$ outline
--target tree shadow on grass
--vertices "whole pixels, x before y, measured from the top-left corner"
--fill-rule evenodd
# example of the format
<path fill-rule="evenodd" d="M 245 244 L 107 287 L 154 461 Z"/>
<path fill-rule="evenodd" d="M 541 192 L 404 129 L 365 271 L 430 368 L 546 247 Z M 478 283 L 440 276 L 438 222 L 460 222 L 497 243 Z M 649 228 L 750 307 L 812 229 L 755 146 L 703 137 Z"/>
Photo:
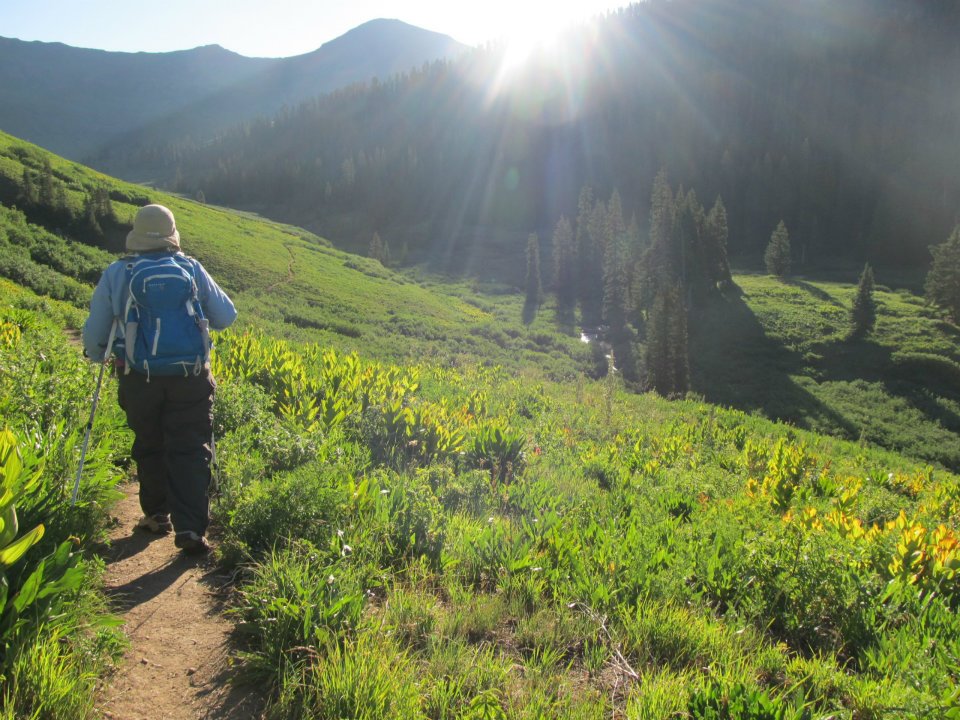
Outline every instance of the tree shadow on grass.
<path fill-rule="evenodd" d="M 889 427 L 895 438 L 914 437 L 909 446 L 897 448 L 906 455 L 952 467 L 957 464 L 957 454 L 942 446 L 943 432 L 960 432 L 960 415 L 953 409 L 960 400 L 960 387 L 930 372 L 922 373 L 896 362 L 890 348 L 880 345 L 868 336 L 816 345 L 807 357 L 791 350 L 766 334 L 761 323 L 742 299 L 733 293 L 711 299 L 691 324 L 690 353 L 693 387 L 711 402 L 761 414 L 771 419 L 785 421 L 797 426 L 853 440 L 877 429 L 853 418 L 862 416 L 864 409 L 835 405 L 828 399 L 820 399 L 801 384 L 808 377 L 810 383 L 864 383 L 881 386 L 880 392 L 888 398 L 902 401 L 918 412 L 907 432 L 899 433 L 895 424 Z M 823 398 L 829 398 L 832 391 L 825 387 Z"/>
<path fill-rule="evenodd" d="M 527 301 L 524 305 L 522 315 L 522 320 L 525 325 L 529 326 L 535 319 L 540 308 L 540 303 Z"/>
<path fill-rule="evenodd" d="M 710 402 L 761 414 L 771 419 L 787 422 L 804 429 L 831 429 L 834 433 L 849 438 L 858 437 L 857 427 L 797 383 L 790 375 L 800 375 L 805 368 L 804 358 L 767 335 L 762 325 L 738 292 L 728 292 L 709 299 L 704 308 L 692 317 L 689 343 L 692 387 Z"/>
<path fill-rule="evenodd" d="M 841 308 L 845 307 L 842 303 L 825 291 L 805 281 L 793 278 L 784 279 L 784 284 L 798 288 L 807 292 L 811 295 L 822 301 Z"/>

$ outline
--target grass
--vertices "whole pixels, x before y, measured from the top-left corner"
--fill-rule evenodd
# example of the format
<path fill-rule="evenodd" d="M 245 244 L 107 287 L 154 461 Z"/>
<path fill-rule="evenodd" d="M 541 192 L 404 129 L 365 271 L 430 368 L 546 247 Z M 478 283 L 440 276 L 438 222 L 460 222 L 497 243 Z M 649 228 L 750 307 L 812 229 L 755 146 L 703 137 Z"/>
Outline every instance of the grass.
<path fill-rule="evenodd" d="M 936 717 L 958 712 L 956 626 L 960 479 L 950 472 L 958 451 L 949 423 L 957 400 L 950 382 L 958 354 L 955 331 L 909 294 L 880 289 L 878 329 L 863 341 L 848 340 L 846 317 L 853 285 L 737 275 L 743 294 L 724 296 L 697 318 L 693 354 L 695 385 L 706 396 L 673 401 L 625 390 L 616 376 L 591 380 L 595 359 L 547 305 L 525 324 L 522 296 L 508 288 L 395 271 L 338 251 L 303 231 L 118 183 L 58 161 L 54 167 L 78 198 L 93 183 L 110 182 L 117 216 L 129 221 L 138 192 L 173 208 L 187 249 L 207 265 L 241 306 L 241 327 L 219 336 L 217 422 L 221 480 L 213 511 L 223 531 L 221 562 L 242 567 L 234 614 L 248 641 L 242 664 L 271 690 L 273 717 L 517 718 L 704 717 L 729 705 L 843 718 Z M 69 347 L 39 364 L 36 377 L 25 359 L 54 345 L 22 345 L 5 376 L 4 412 L 22 425 L 76 412 L 90 384 Z M 48 338 L 82 321 L 83 310 L 2 283 L 12 314 L 41 318 Z M 17 180 L 18 141 L 2 138 L 0 168 L 8 184 Z M 905 371 L 919 366 L 936 368 L 940 384 L 922 387 Z M 103 450 L 100 483 L 84 490 L 109 497 L 109 452 Z M 60 474 L 71 464 L 69 448 L 44 445 Z M 108 440 L 118 410 L 107 401 L 98 436 Z M 56 675 L 47 660 L 37 688 Z M 26 262 L 58 272 L 31 254 Z"/>
<path fill-rule="evenodd" d="M 905 291 L 876 290 L 877 318 L 876 328 L 864 339 L 852 339 L 849 334 L 849 313 L 856 285 L 798 279 L 785 282 L 767 276 L 739 275 L 734 277 L 742 292 L 718 300 L 700 317 L 690 346 L 694 386 L 711 402 L 750 410 L 822 433 L 887 447 L 920 459 L 955 469 L 960 468 L 960 447 L 955 438 L 960 429 L 960 377 L 953 368 L 960 358 L 957 330 L 917 297 Z"/>

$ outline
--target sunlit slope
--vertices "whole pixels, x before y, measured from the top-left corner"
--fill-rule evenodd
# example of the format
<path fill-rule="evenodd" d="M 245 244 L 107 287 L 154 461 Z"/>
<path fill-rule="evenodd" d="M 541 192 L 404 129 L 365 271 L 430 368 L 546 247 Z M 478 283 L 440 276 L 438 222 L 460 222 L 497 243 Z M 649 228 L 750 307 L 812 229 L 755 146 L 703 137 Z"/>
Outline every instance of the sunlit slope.
<path fill-rule="evenodd" d="M 467 356 L 518 368 L 522 365 L 545 368 L 557 376 L 569 376 L 589 368 L 589 352 L 574 336 L 554 333 L 552 318 L 545 313 L 528 325 L 522 321 L 522 298 L 509 296 L 493 305 L 469 287 L 414 281 L 369 259 L 341 252 L 310 232 L 119 181 L 53 155 L 0 132 L 0 193 L 8 223 L 17 223 L 9 208 L 21 208 L 28 225 L 60 254 L 87 253 L 94 244 L 120 253 L 124 238 L 138 207 L 151 201 L 169 206 L 175 214 L 184 251 L 200 259 L 237 303 L 240 313 L 239 326 L 261 329 L 281 338 L 320 342 L 343 350 L 355 350 L 387 359 L 444 359 Z M 109 196 L 109 208 L 97 210 L 99 233 L 93 231 L 86 217 L 99 187 L 102 196 Z M 49 255 L 19 248 L 26 261 L 49 273 Z M 92 282 L 98 277 L 89 264 L 107 265 L 109 255 L 90 259 L 81 280 Z M 71 297 L 81 304 L 84 298 L 75 292 Z M 47 202 L 40 195 L 45 181 Z M 67 278 L 77 274 L 60 269 Z M 33 288 L 48 295 L 46 287 Z M 24 284 L 24 276 L 11 278 Z"/>

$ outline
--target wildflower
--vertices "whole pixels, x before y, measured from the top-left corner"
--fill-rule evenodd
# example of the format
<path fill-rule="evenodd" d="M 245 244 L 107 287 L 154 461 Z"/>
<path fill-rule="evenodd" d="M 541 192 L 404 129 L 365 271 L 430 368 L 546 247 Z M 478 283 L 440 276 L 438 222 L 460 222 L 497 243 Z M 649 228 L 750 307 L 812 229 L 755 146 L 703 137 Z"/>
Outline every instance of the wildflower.
<path fill-rule="evenodd" d="M 347 545 L 344 545 L 341 552 L 341 555 L 345 557 L 351 555 L 353 551 L 351 546 Z"/>
<path fill-rule="evenodd" d="M 331 574 L 332 575 L 329 575 L 327 579 L 327 583 L 328 585 L 332 585 L 335 581 L 335 577 Z"/>

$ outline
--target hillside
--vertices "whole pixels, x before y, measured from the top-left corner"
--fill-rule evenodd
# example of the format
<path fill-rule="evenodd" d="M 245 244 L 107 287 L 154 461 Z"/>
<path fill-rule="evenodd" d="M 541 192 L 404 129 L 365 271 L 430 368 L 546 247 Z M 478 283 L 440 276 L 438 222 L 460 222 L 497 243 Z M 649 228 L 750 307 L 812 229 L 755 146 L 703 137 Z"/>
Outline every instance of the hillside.
<path fill-rule="evenodd" d="M 559 313 L 551 296 L 532 317 L 525 313 L 523 295 L 508 284 L 450 280 L 411 271 L 399 273 L 374 260 L 338 251 L 311 233 L 116 181 L 7 136 L 0 136 L 0 202 L 21 208 L 36 227 L 17 240 L 9 228 L 23 222 L 7 208 L 2 209 L 6 233 L 0 273 L 54 297 L 72 299 L 82 307 L 90 293 L 84 283 L 94 282 L 111 257 L 106 253 L 52 236 L 42 228 L 115 249 L 138 205 L 158 200 L 174 209 L 187 251 L 200 259 L 234 297 L 240 309 L 240 326 L 292 341 L 308 342 L 399 363 L 436 362 L 454 366 L 474 362 L 500 366 L 526 378 L 568 382 L 606 374 L 604 351 L 597 343 L 582 344 L 574 320 Z M 759 414 L 832 436 L 871 443 L 956 470 L 960 467 L 960 383 L 957 372 L 960 350 L 956 329 L 909 291 L 878 287 L 879 322 L 873 335 L 857 342 L 848 339 L 848 315 L 853 285 L 799 278 L 788 283 L 753 275 L 735 275 L 736 288 L 715 296 L 692 314 L 690 362 L 693 391 L 709 401 Z M 48 161 L 60 207 L 24 203 L 22 182 L 26 166 L 39 176 Z M 99 236 L 90 228 L 84 211 L 97 187 L 106 189 L 112 214 L 99 217 Z"/>
<path fill-rule="evenodd" d="M 470 718 L 590 720 L 612 717 L 949 718 L 960 712 L 959 657 L 960 477 L 874 444 L 875 439 L 918 456 L 955 447 L 932 412 L 957 413 L 949 396 L 898 413 L 887 365 L 908 374 L 920 366 L 932 394 L 949 387 L 958 356 L 956 331 L 908 293 L 879 288 L 876 334 L 855 344 L 843 339 L 851 288 L 838 283 L 738 275 L 699 317 L 705 392 L 767 413 L 795 411 L 794 421 L 833 431 L 839 416 L 857 442 L 829 437 L 700 401 L 626 392 L 618 374 L 589 379 L 597 345 L 585 346 L 547 303 L 524 324 L 523 294 L 512 288 L 397 273 L 373 260 L 343 253 L 308 232 L 115 180 L 0 134 L 0 276 L 0 317 L 0 412 L 11 429 L 0 432 L 3 601 L 0 605 L 0 673 L 7 681 L 0 708 L 6 717 L 95 718 L 125 642 L 102 592 L 102 546 L 130 445 L 108 376 L 76 507 L 67 501 L 96 375 L 63 333 L 81 324 L 92 285 L 140 203 L 159 200 L 175 210 L 185 249 L 199 257 L 237 301 L 243 324 L 215 337 L 217 481 L 213 505 L 218 564 L 233 573 L 225 601 L 241 645 L 201 676 L 237 703 L 253 681 L 272 718 Z M 175 580 L 189 567 L 161 560 L 162 570 L 124 576 L 124 585 Z M 166 613 L 199 595 L 169 592 Z M 163 674 L 192 677 L 173 654 Z M 125 697 L 123 706 L 147 715 L 154 708 Z M 121 596 L 126 603 L 145 602 L 140 592 Z M 8 524 L 14 502 L 21 527 Z"/>
<path fill-rule="evenodd" d="M 808 718 L 952 717 L 960 707 L 957 669 L 958 477 L 868 447 L 837 441 L 701 403 L 622 393 L 615 381 L 538 385 L 494 367 L 388 366 L 376 360 L 232 332 L 220 334 L 216 357 L 219 481 L 213 507 L 220 566 L 234 573 L 227 601 L 241 646 L 197 679 L 233 702 L 265 692 L 272 718 L 362 717 L 425 720 L 444 718 L 558 719 L 771 717 Z M 81 720 L 102 716 L 100 699 L 125 642 L 99 593 L 98 539 L 105 529 L 127 445 L 109 377 L 77 508 L 65 501 L 95 374 L 61 332 L 84 313 L 0 280 L 0 407 L 13 432 L 0 435 L 0 461 L 24 528 L 48 524 L 45 539 L 3 569 L 14 603 L 32 603 L 11 632 L 12 602 L 0 627 L 0 667 L 9 683 L 0 705 L 7 717 L 51 716 Z M 183 559 L 128 578 L 128 584 L 186 582 L 198 575 Z M 145 702 L 126 696 L 122 707 L 141 714 L 198 698 L 157 698 L 158 681 Z M 173 641 L 152 673 L 187 675 Z M 36 493 L 17 483 L 44 462 Z M 203 601 L 192 587 L 167 594 L 191 603 Z M 115 534 L 128 550 L 146 544 L 135 535 Z M 121 595 L 121 610 L 144 600 L 140 591 Z M 133 656 L 136 665 L 152 665 L 155 657 Z"/>
<path fill-rule="evenodd" d="M 316 96 L 375 77 L 386 78 L 440 58 L 456 56 L 466 48 L 450 38 L 394 20 L 374 20 L 304 55 L 281 59 L 246 58 L 215 45 L 171 53 L 121 53 L 75 48 L 56 43 L 28 42 L 0 37 L 0 81 L 5 101 L 0 107 L 0 128 L 75 160 L 84 160 L 115 172 L 120 168 L 110 165 L 117 144 L 157 144 L 188 137 L 200 142 L 241 121 L 272 114 Z M 130 170 L 136 180 L 146 177 Z"/>
<path fill-rule="evenodd" d="M 278 337 L 316 342 L 347 351 L 358 350 L 384 359 L 399 360 L 434 357 L 452 363 L 459 357 L 482 358 L 514 369 L 539 368 L 560 378 L 592 370 L 591 352 L 575 337 L 559 336 L 545 313 L 531 325 L 522 323 L 522 300 L 509 291 L 499 300 L 476 291 L 470 284 L 446 285 L 433 278 L 397 274 L 374 260 L 344 253 L 311 233 L 117 181 L 0 133 L 0 199 L 5 228 L 24 224 L 12 207 L 19 207 L 33 226 L 34 246 L 11 237 L 1 246 L 9 259 L 2 274 L 21 282 L 34 277 L 34 289 L 55 293 L 54 286 L 74 287 L 63 275 L 78 275 L 81 282 L 94 282 L 110 257 L 84 245 L 93 243 L 117 252 L 138 206 L 151 201 L 163 202 L 175 212 L 185 251 L 201 260 L 235 299 L 240 310 L 240 327 L 255 328 Z M 23 202 L 24 168 L 40 177 L 49 163 L 54 204 Z M 78 256 L 100 265 L 88 270 L 60 268 L 63 272 L 52 275 L 50 256 Z M 98 230 L 91 229 L 87 212 L 98 187 L 109 197 L 109 207 L 96 208 Z M 82 304 L 90 296 L 79 288 L 70 297 Z M 37 246 L 53 243 L 57 249 L 42 255 Z M 44 227 L 66 235 L 68 239 L 52 236 Z"/>

